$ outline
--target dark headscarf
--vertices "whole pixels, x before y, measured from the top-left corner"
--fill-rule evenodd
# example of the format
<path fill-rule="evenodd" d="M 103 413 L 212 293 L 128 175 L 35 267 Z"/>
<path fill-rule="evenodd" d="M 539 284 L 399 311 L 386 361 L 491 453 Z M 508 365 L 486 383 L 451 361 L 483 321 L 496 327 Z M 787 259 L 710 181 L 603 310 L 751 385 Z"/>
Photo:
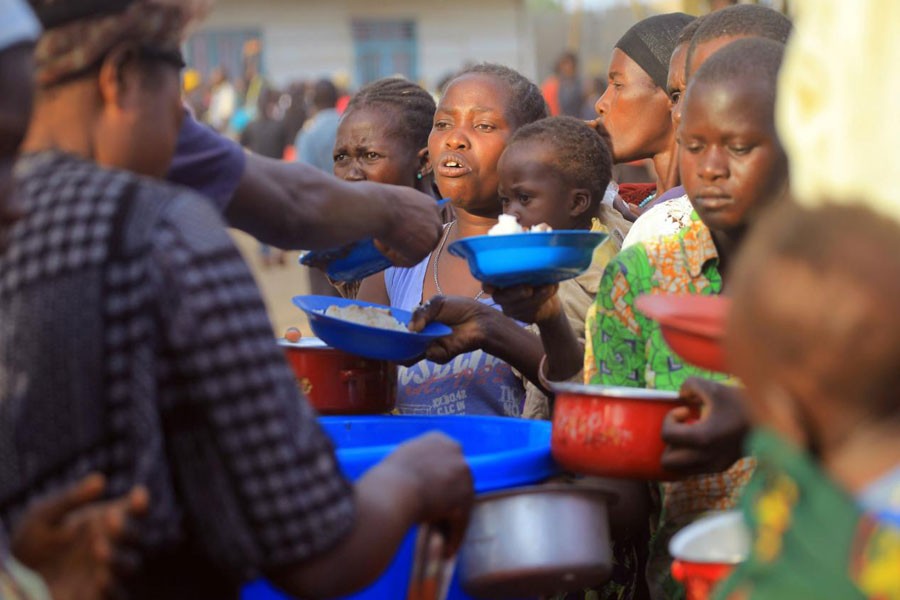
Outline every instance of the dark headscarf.
<path fill-rule="evenodd" d="M 681 30 L 695 18 L 683 13 L 669 13 L 650 17 L 639 22 L 630 28 L 617 43 L 615 47 L 621 50 L 639 65 L 653 80 L 658 87 L 666 89 L 669 62 Z"/>
<path fill-rule="evenodd" d="M 212 0 L 29 0 L 45 29 L 35 51 L 38 84 L 46 86 L 77 76 L 100 62 L 107 53 L 119 43 L 128 41 L 137 45 L 176 55 L 189 25 L 204 15 Z"/>

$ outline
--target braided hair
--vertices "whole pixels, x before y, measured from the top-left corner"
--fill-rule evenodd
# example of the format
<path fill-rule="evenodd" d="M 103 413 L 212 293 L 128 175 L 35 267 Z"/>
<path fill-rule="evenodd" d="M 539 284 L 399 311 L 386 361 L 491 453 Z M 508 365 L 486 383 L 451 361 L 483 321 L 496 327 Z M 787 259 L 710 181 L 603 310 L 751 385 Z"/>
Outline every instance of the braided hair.
<path fill-rule="evenodd" d="M 405 79 L 397 77 L 390 77 L 377 80 L 364 86 L 354 95 L 349 103 L 345 114 L 355 109 L 377 106 L 392 110 L 394 119 L 391 121 L 393 132 L 417 151 L 427 147 L 428 138 L 431 131 L 436 107 L 433 97 L 420 86 Z"/>
<path fill-rule="evenodd" d="M 465 69 L 458 74 L 454 79 L 470 74 L 483 74 L 497 79 L 508 87 L 510 94 L 509 104 L 506 108 L 506 112 L 511 119 L 513 127 L 517 128 L 548 117 L 550 113 L 548 106 L 538 86 L 514 69 L 494 63 L 480 63 Z"/>
<path fill-rule="evenodd" d="M 556 116 L 542 119 L 524 126 L 517 130 L 507 143 L 507 149 L 515 144 L 528 141 L 537 141 L 554 156 L 554 168 L 570 188 L 583 188 L 590 191 L 593 205 L 601 201 L 612 176 L 613 157 L 610 142 L 610 136 L 602 124 L 598 124 L 596 129 L 579 119 L 567 116 Z"/>

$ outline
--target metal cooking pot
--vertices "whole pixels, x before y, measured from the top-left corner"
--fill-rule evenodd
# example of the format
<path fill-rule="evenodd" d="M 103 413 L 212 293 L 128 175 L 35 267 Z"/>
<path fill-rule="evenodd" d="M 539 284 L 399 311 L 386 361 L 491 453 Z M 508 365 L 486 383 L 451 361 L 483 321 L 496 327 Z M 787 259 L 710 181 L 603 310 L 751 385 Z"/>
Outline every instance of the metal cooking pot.
<path fill-rule="evenodd" d="M 615 498 L 611 492 L 595 487 L 553 484 L 507 490 L 481 496 L 477 499 L 460 553 L 460 582 L 467 593 L 478 598 L 512 598 L 533 597 L 577 590 L 604 583 L 612 573 L 612 561 L 607 506 Z"/>
<path fill-rule="evenodd" d="M 359 357 L 328 346 L 318 338 L 306 338 L 294 343 L 280 338 L 278 342 L 285 352 L 286 357 L 297 378 L 298 384 L 312 405 L 321 415 L 381 414 L 393 410 L 396 401 L 397 379 L 397 366 L 390 362 Z"/>

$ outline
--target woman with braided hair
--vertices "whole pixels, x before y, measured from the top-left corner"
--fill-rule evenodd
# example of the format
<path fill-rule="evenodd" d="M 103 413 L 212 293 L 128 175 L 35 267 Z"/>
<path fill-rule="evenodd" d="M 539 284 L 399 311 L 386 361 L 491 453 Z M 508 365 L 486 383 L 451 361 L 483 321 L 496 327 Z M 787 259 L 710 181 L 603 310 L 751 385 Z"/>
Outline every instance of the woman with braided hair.
<path fill-rule="evenodd" d="M 352 98 L 339 124 L 334 149 L 334 175 L 346 181 L 366 181 L 411 187 L 428 194 L 437 194 L 433 187 L 432 170 L 427 158 L 427 144 L 436 107 L 433 97 L 419 85 L 399 77 L 391 77 L 377 80 L 363 87 Z M 344 297 L 355 298 L 361 282 L 331 282 Z M 447 223 L 453 219 L 452 207 L 447 206 L 442 214 L 443 222 Z"/>

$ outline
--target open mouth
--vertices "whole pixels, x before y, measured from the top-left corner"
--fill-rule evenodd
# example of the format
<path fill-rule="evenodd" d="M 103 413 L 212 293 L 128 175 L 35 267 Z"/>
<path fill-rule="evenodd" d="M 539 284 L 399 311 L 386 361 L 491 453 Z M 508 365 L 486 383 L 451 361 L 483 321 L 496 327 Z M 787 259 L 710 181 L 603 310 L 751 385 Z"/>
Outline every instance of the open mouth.
<path fill-rule="evenodd" d="M 460 177 L 468 174 L 472 171 L 467 165 L 463 157 L 456 153 L 446 153 L 440 156 L 437 166 L 437 174 L 443 177 Z"/>

